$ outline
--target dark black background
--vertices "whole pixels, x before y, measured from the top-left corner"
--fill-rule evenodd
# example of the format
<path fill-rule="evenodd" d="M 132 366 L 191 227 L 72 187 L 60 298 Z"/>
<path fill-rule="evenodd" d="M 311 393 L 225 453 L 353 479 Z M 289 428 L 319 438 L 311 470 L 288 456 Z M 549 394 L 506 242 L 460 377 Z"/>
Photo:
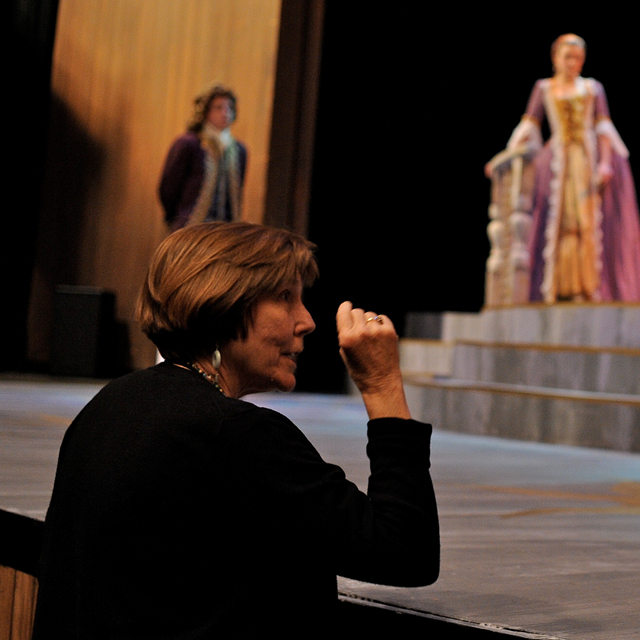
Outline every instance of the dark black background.
<path fill-rule="evenodd" d="M 344 383 L 337 351 L 333 316 L 340 301 L 350 299 L 358 306 L 390 315 L 402 336 L 407 311 L 477 311 L 483 306 L 485 262 L 490 248 L 486 234 L 491 183 L 483 175 L 484 164 L 503 148 L 524 111 L 534 80 L 551 75 L 550 45 L 561 33 L 574 32 L 586 39 L 588 50 L 583 75 L 597 78 L 605 85 L 614 121 L 627 147 L 640 153 L 633 79 L 638 59 L 636 29 L 628 16 L 600 11 L 595 16 L 581 15 L 577 5 L 533 14 L 531 5 L 512 13 L 503 7 L 462 9 L 456 2 L 424 18 L 417 3 L 348 3 L 329 0 L 327 6 L 310 221 L 310 239 L 318 244 L 321 279 L 306 297 L 319 329 L 307 339 L 307 350 L 300 369 L 298 389 L 335 391 Z"/>

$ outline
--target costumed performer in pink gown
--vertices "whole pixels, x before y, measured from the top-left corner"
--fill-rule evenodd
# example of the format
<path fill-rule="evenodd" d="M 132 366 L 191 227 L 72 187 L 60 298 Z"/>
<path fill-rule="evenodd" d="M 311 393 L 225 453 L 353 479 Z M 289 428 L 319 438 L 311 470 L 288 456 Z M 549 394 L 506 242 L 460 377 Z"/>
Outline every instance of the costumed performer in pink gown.
<path fill-rule="evenodd" d="M 514 148 L 526 142 L 541 149 L 535 159 L 536 171 L 530 240 L 531 274 L 530 300 L 551 303 L 558 301 L 640 301 L 640 222 L 635 188 L 628 160 L 629 153 L 611 120 L 604 88 L 597 80 L 580 76 L 586 55 L 586 43 L 576 34 L 564 34 L 552 44 L 553 77 L 536 81 L 525 114 L 509 140 L 507 147 Z M 552 135 L 543 147 L 539 125 L 546 114 Z"/>

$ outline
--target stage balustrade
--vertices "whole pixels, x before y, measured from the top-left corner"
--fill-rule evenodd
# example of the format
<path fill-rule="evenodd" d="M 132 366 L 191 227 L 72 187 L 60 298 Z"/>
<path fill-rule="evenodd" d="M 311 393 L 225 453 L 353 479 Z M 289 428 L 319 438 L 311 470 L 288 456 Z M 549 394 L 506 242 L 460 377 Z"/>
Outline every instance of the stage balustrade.
<path fill-rule="evenodd" d="M 512 150 L 508 149 L 496 155 L 487 165 L 491 174 L 491 203 L 489 207 L 489 223 L 487 229 L 491 249 L 486 263 L 485 304 L 489 308 L 527 303 L 529 296 L 530 268 L 530 258 L 527 247 L 531 223 L 530 214 L 535 173 L 533 163 L 533 152 L 528 146 L 523 145 Z"/>

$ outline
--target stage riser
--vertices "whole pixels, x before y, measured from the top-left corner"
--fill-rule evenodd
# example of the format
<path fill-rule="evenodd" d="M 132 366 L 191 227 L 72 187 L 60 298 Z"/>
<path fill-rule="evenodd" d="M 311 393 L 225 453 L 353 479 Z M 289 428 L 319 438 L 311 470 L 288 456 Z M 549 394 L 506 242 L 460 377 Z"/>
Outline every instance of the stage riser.
<path fill-rule="evenodd" d="M 640 304 L 538 304 L 484 310 L 480 313 L 444 313 L 441 317 L 439 340 L 421 340 L 417 331 L 401 342 L 401 365 L 414 416 L 432 423 L 438 429 L 543 442 L 640 452 Z M 420 327 L 419 317 L 414 317 L 412 326 Z"/>
<path fill-rule="evenodd" d="M 583 352 L 572 350 L 555 350 L 528 348 L 515 348 L 507 346 L 457 344 L 454 349 L 452 377 L 457 379 L 511 383 L 515 381 L 521 384 L 558 389 L 565 389 L 624 394 L 640 394 L 640 355 L 605 352 Z"/>
<path fill-rule="evenodd" d="M 590 401 L 527 395 L 523 394 L 430 387 L 407 386 L 407 394 L 412 414 L 416 418 L 432 424 L 434 428 L 478 435 L 487 435 L 515 439 L 549 443 L 609 449 L 632 452 L 640 452 L 640 405 L 601 403 Z"/>
<path fill-rule="evenodd" d="M 400 351 L 401 367 L 404 373 L 412 372 L 443 376 L 451 376 L 453 369 L 453 357 L 455 344 L 431 340 L 422 340 L 402 339 L 400 343 Z"/>
<path fill-rule="evenodd" d="M 555 306 L 536 305 L 499 309 L 488 309 L 479 314 L 445 313 L 442 319 L 442 341 L 464 340 L 492 342 L 534 343 L 583 346 L 640 348 L 640 305 L 609 304 L 601 305 L 575 305 L 568 304 Z"/>

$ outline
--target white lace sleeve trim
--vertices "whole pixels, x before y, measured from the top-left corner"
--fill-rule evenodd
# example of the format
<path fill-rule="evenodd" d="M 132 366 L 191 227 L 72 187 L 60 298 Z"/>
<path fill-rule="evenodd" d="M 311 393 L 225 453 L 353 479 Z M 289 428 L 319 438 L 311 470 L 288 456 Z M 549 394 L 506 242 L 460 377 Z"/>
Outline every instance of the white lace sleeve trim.
<path fill-rule="evenodd" d="M 522 144 L 527 142 L 533 150 L 538 150 L 542 147 L 543 143 L 539 125 L 532 119 L 525 116 L 514 130 L 507 144 L 507 149 L 513 149 Z"/>
<path fill-rule="evenodd" d="M 604 135 L 609 139 L 613 148 L 616 153 L 626 159 L 629 157 L 629 152 L 616 129 L 611 120 L 604 118 L 598 122 L 595 128 L 596 135 Z"/>

